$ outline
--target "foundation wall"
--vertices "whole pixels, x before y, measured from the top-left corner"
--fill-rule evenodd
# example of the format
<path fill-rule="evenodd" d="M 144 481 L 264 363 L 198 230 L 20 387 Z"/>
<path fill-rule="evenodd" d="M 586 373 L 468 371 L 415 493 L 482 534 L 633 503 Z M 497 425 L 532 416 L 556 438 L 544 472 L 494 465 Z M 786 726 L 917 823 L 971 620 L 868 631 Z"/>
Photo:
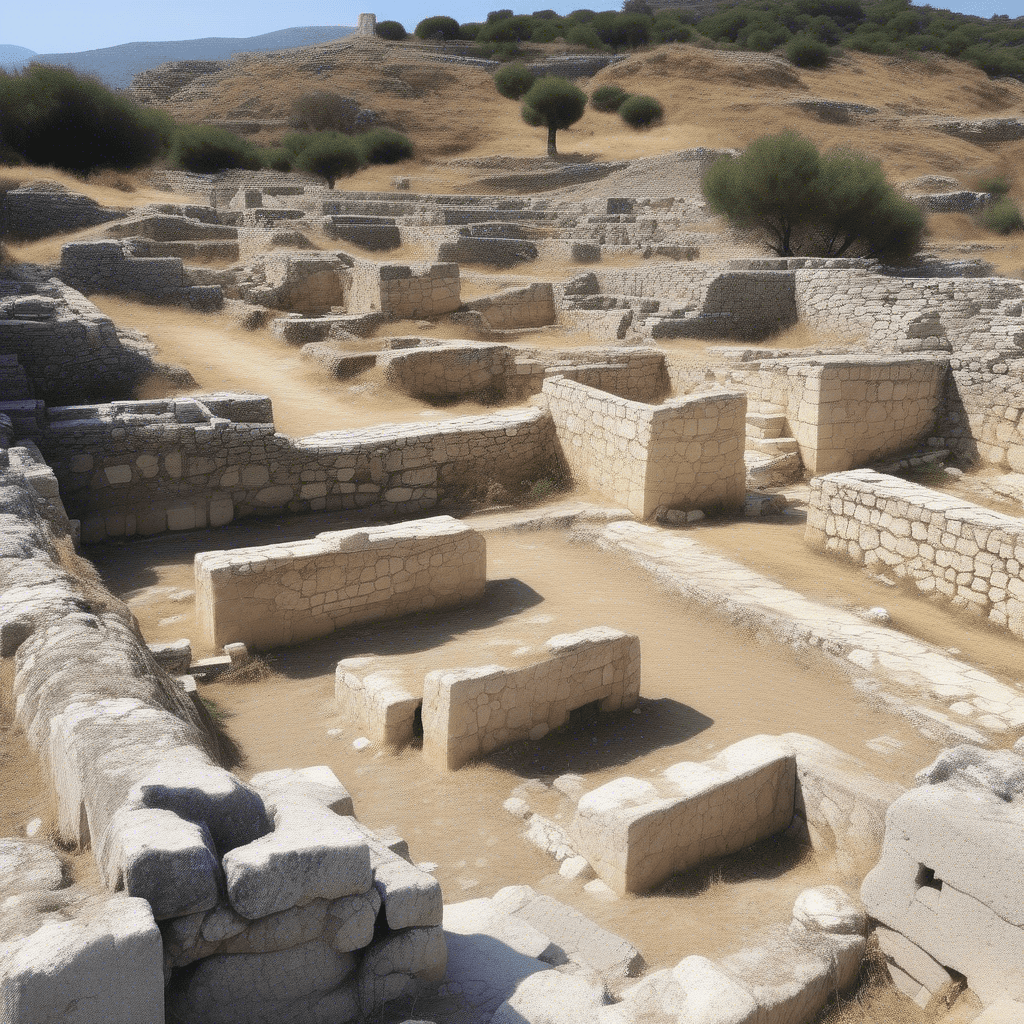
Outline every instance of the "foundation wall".
<path fill-rule="evenodd" d="M 534 327 L 555 323 L 555 311 L 552 286 L 548 283 L 535 283 L 523 288 L 512 289 L 464 303 L 464 309 L 478 311 L 491 329 L 501 330 Z"/>
<path fill-rule="evenodd" d="M 544 381 L 550 377 L 559 376 L 634 402 L 655 403 L 663 401 L 672 389 L 664 353 L 658 349 L 640 348 L 608 348 L 589 351 L 585 349 L 572 353 L 573 362 L 563 361 L 567 353 L 558 353 L 554 362 L 541 351 L 516 359 L 514 377 L 509 379 L 514 396 L 522 398 L 542 391 Z"/>
<path fill-rule="evenodd" d="M 393 386 L 410 395 L 425 397 L 450 397 L 491 392 L 503 394 L 513 368 L 513 352 L 508 346 L 476 343 L 462 343 L 384 351 L 378 358 L 377 365 L 383 368 L 385 379 Z"/>
<path fill-rule="evenodd" d="M 352 270 L 352 285 L 348 300 L 348 312 L 367 312 L 376 310 L 399 319 L 411 319 L 441 315 L 457 310 L 461 305 L 459 269 L 458 264 L 449 263 L 405 265 L 393 264 L 378 265 L 358 260 Z"/>
<path fill-rule="evenodd" d="M 845 470 L 897 452 L 925 438 L 935 422 L 943 401 L 948 362 L 944 357 L 838 357 L 823 359 L 764 361 L 755 372 L 733 374 L 733 379 L 745 383 L 752 406 L 779 408 L 786 413 L 789 433 L 796 439 L 805 468 L 812 475 Z"/>
<path fill-rule="evenodd" d="M 1024 638 L 1024 522 L 901 479 L 866 470 L 827 475 L 812 481 L 805 538 L 810 546 L 868 565 L 882 565 L 900 577 L 911 579 L 922 592 L 940 595 L 955 606 Z"/>
<path fill-rule="evenodd" d="M 263 650 L 323 636 L 348 625 L 459 605 L 481 597 L 486 580 L 486 554 L 484 537 L 450 517 L 441 516 L 410 523 L 320 534 L 310 541 L 196 554 L 195 565 L 197 618 L 203 636 L 215 649 L 236 641 Z"/>
<path fill-rule="evenodd" d="M 676 399 L 658 406 L 642 405 L 557 376 L 545 382 L 543 389 L 567 463 L 575 479 L 646 519 L 660 506 L 689 509 L 717 504 L 731 506 L 742 502 L 745 491 L 745 471 L 743 461 L 746 397 L 736 393 L 714 393 Z"/>
<path fill-rule="evenodd" d="M 559 458 L 552 421 L 541 409 L 531 408 L 489 416 L 467 417 L 437 424 L 411 424 L 320 434 L 297 440 L 275 433 L 272 422 L 238 422 L 241 413 L 214 416 L 199 397 L 191 399 L 50 410 L 51 419 L 39 443 L 57 477 L 69 514 L 81 520 L 83 541 L 222 525 L 243 516 L 359 508 L 394 517 L 414 515 L 490 480 L 517 489 L 523 481 L 557 474 Z"/>
<path fill-rule="evenodd" d="M 760 736 L 730 746 L 707 763 L 683 762 L 666 769 L 656 783 L 624 777 L 589 792 L 580 799 L 572 828 L 576 848 L 590 863 L 600 878 L 618 893 L 645 892 L 672 875 L 711 858 L 729 854 L 788 827 L 793 819 L 797 759 L 791 751 Z"/>
<path fill-rule="evenodd" d="M 439 769 L 457 769 L 467 762 L 517 740 L 536 738 L 564 724 L 572 710 L 598 700 L 604 713 L 634 706 L 640 688 L 640 650 L 638 637 L 606 627 L 599 627 L 554 637 L 547 642 L 550 658 L 525 668 L 509 669 L 494 665 L 453 671 L 437 670 L 425 676 L 423 706 L 423 756 Z"/>

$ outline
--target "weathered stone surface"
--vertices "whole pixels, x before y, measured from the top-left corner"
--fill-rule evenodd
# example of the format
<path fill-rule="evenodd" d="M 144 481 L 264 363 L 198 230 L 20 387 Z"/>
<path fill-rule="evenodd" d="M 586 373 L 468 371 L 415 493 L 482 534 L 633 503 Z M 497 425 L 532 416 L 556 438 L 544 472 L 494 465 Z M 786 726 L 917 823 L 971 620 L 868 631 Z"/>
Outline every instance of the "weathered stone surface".
<path fill-rule="evenodd" d="M 520 1024 L 525 1021 L 529 1024 L 579 1024 L 587 1020 L 594 1020 L 598 1011 L 609 1002 L 605 987 L 600 978 L 583 974 L 570 974 L 554 970 L 530 975 L 519 982 L 514 993 L 498 1008 L 492 1019 L 492 1024 Z"/>
<path fill-rule="evenodd" d="M 331 769 L 327 766 L 322 765 L 301 769 L 283 769 L 256 774 L 251 778 L 249 784 L 268 804 L 273 805 L 276 796 L 304 798 L 315 802 L 339 815 L 353 816 L 353 805 L 351 796 Z"/>

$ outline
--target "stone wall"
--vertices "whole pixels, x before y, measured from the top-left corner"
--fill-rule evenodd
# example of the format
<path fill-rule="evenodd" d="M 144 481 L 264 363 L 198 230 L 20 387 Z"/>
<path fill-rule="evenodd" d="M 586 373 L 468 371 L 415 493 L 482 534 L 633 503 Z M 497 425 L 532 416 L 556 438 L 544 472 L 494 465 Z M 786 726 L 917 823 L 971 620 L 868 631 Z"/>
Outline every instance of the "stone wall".
<path fill-rule="evenodd" d="M 559 376 L 635 402 L 658 403 L 665 399 L 671 389 L 665 354 L 659 349 L 640 347 L 617 348 L 611 347 L 598 349 L 576 349 L 552 353 L 541 350 L 527 350 L 527 354 L 516 359 L 514 377 L 510 379 L 510 391 L 513 397 L 524 398 L 542 391 L 544 381 L 550 377 Z"/>
<path fill-rule="evenodd" d="M 8 191 L 0 195 L 0 235 L 5 232 L 15 239 L 33 240 L 51 235 L 77 231 L 85 228 L 123 218 L 126 214 L 124 210 L 103 207 L 94 200 L 84 195 L 73 193 L 56 182 L 40 182 Z"/>
<path fill-rule="evenodd" d="M 374 264 L 357 260 L 352 271 L 352 286 L 347 308 L 351 312 L 379 311 L 399 319 L 412 319 L 442 315 L 457 310 L 461 303 L 458 265 L 449 263 L 405 265 L 393 264 Z"/>
<path fill-rule="evenodd" d="M 134 257 L 130 255 L 129 243 L 113 240 L 67 243 L 61 250 L 60 278 L 85 293 L 122 294 L 151 301 L 188 305 L 198 309 L 219 309 L 223 301 L 222 289 L 216 285 L 201 286 L 191 285 L 180 258 L 172 257 Z"/>
<path fill-rule="evenodd" d="M 440 516 L 409 523 L 319 534 L 312 540 L 258 547 L 197 553 L 195 560 L 197 619 L 204 638 L 214 649 L 236 641 L 262 650 L 323 636 L 350 624 L 396 617 L 412 612 L 456 606 L 481 597 L 486 579 L 486 551 L 483 536 L 450 517 Z"/>
<path fill-rule="evenodd" d="M 475 395 L 496 398 L 503 396 L 513 369 L 513 352 L 508 346 L 474 342 L 446 342 L 436 345 L 427 344 L 405 349 L 386 350 L 379 355 L 377 365 L 382 368 L 385 380 L 392 386 L 407 394 L 428 399 Z"/>
<path fill-rule="evenodd" d="M 69 513 L 82 521 L 82 541 L 220 525 L 250 515 L 360 508 L 395 517 L 409 517 L 493 480 L 516 491 L 524 481 L 558 474 L 559 456 L 552 421 L 542 410 L 531 408 L 429 424 L 404 424 L 320 434 L 296 440 L 277 434 L 265 411 L 246 411 L 254 396 L 198 396 L 187 399 L 53 409 L 39 445 L 56 472 Z"/>
<path fill-rule="evenodd" d="M 948 361 L 940 356 L 867 357 L 852 355 L 762 361 L 754 371 L 733 371 L 731 379 L 746 386 L 752 409 L 781 410 L 786 414 L 788 433 L 796 439 L 805 468 L 811 475 L 843 470 L 899 452 L 926 437 L 933 426 L 942 404 Z"/>
<path fill-rule="evenodd" d="M 538 282 L 524 287 L 507 289 L 501 292 L 464 303 L 464 309 L 479 312 L 490 329 L 503 330 L 544 326 L 555 322 L 555 309 L 551 284 Z"/>
<path fill-rule="evenodd" d="M 600 878 L 619 894 L 645 892 L 674 874 L 714 857 L 732 853 L 788 827 L 793 819 L 797 760 L 791 751 L 765 737 L 754 737 L 728 747 L 711 760 L 700 763 L 682 762 L 666 769 L 656 783 L 624 776 L 589 792 L 580 799 L 571 829 L 576 848 L 588 860 Z"/>
<path fill-rule="evenodd" d="M 734 506 L 742 503 L 745 492 L 745 472 L 743 460 L 746 396 L 736 392 L 719 392 L 677 398 L 656 407 L 632 402 L 558 376 L 545 382 L 543 390 L 567 464 L 577 482 L 598 492 L 645 519 L 662 506 L 686 510 L 715 505 Z"/>
<path fill-rule="evenodd" d="M 537 739 L 568 721 L 570 711 L 596 701 L 604 713 L 634 706 L 640 689 L 640 651 L 639 638 L 605 626 L 553 637 L 546 644 L 551 657 L 518 670 L 492 665 L 456 670 L 436 670 L 425 677 L 422 712 L 424 757 L 439 769 L 457 769 L 467 762 L 517 740 Z"/>
<path fill-rule="evenodd" d="M 869 566 L 885 566 L 887 572 L 912 580 L 923 593 L 940 595 L 955 606 L 1024 638 L 1024 525 L 1020 520 L 900 479 L 867 470 L 850 471 L 812 479 L 805 539 L 809 545 Z"/>

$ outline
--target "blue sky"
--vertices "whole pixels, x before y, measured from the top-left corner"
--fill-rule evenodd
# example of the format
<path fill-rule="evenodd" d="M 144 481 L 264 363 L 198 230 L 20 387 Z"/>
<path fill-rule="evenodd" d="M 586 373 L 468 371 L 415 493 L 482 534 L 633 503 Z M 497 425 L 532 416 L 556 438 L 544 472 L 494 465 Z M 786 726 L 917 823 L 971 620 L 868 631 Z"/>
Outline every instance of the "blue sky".
<path fill-rule="evenodd" d="M 249 36 L 296 26 L 319 25 L 355 25 L 360 10 L 373 10 L 379 19 L 394 18 L 411 30 L 420 18 L 442 12 L 463 21 L 484 20 L 487 11 L 503 5 L 500 0 L 477 2 L 473 0 L 389 0 L 387 7 L 377 7 L 375 3 L 327 2 L 323 0 L 251 0 L 246 5 L 221 0 L 161 0 L 50 0 L 44 3 L 7 3 L 0 24 L 0 43 L 20 45 L 41 53 L 72 52 L 136 41 L 189 39 L 211 36 Z M 1024 0 L 952 0 L 951 9 L 986 16 L 1002 12 L 1013 17 L 1024 15 Z M 620 7 L 620 0 L 570 0 L 564 3 L 536 0 L 526 6 L 503 2 L 520 14 L 544 7 L 563 13 L 585 6 L 600 10 Z M 935 7 L 948 6 L 940 0 L 932 0 Z"/>

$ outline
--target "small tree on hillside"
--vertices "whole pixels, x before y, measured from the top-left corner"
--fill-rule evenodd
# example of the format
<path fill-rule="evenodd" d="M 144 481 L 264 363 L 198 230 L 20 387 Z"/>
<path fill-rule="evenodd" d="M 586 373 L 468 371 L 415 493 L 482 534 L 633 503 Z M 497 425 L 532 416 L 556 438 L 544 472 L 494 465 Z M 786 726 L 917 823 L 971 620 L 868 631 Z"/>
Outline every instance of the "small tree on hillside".
<path fill-rule="evenodd" d="M 419 22 L 414 30 L 416 36 L 422 39 L 428 39 L 439 38 L 445 40 L 459 39 L 459 23 L 450 16 L 439 15 L 426 18 Z"/>
<path fill-rule="evenodd" d="M 295 158 L 294 165 L 296 169 L 325 178 L 329 188 L 333 188 L 336 179 L 341 176 L 352 174 L 362 166 L 364 161 L 356 142 L 350 137 L 336 133 L 324 132 L 317 135 L 305 146 L 301 150 Z"/>
<path fill-rule="evenodd" d="M 566 79 L 552 76 L 545 76 L 537 81 L 523 97 L 522 117 L 529 125 L 548 128 L 547 151 L 549 157 L 557 156 L 556 134 L 558 130 L 567 128 L 579 120 L 586 111 L 587 95 Z"/>
<path fill-rule="evenodd" d="M 505 65 L 495 72 L 494 79 L 497 92 L 508 99 L 519 100 L 532 87 L 536 80 L 535 75 L 522 62 L 514 62 Z"/>
<path fill-rule="evenodd" d="M 918 207 L 898 194 L 886 180 L 880 164 L 860 154 L 838 150 L 822 157 L 811 141 L 791 131 L 758 139 L 739 157 L 717 160 L 702 180 L 703 193 L 713 211 L 724 215 L 739 226 L 757 230 L 769 248 L 780 256 L 838 257 L 867 256 L 899 262 L 910 258 L 921 246 L 925 218 Z"/>

